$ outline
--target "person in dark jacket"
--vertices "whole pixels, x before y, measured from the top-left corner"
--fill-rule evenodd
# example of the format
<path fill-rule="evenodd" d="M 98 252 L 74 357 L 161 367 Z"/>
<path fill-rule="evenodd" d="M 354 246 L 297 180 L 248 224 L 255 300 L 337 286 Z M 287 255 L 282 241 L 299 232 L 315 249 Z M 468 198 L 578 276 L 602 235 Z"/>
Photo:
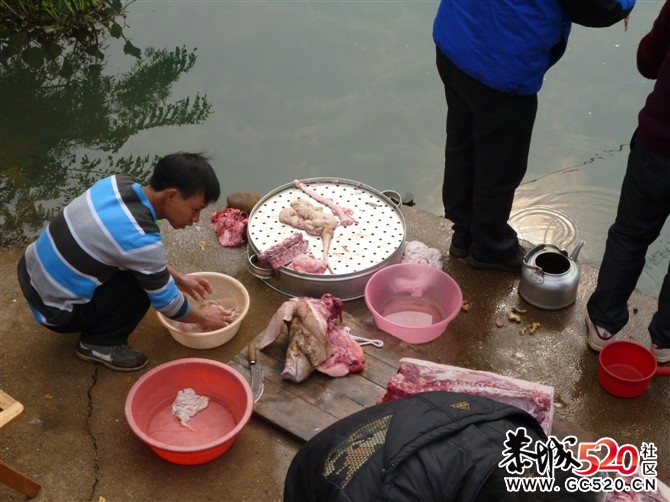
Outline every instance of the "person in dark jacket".
<path fill-rule="evenodd" d="M 657 81 L 638 115 L 638 125 L 631 142 L 627 168 L 622 185 L 616 218 L 608 233 L 605 252 L 599 272 L 597 285 L 587 304 L 588 345 L 598 352 L 614 340 L 614 336 L 627 324 L 629 317 L 627 302 L 635 287 L 645 264 L 645 256 L 649 245 L 657 239 L 670 213 L 670 1 L 666 0 L 651 30 L 640 42 L 637 53 L 637 67 L 642 76 Z M 665 275 L 658 299 L 658 308 L 648 328 L 651 339 L 651 349 L 659 363 L 670 362 L 670 272 Z"/>
<path fill-rule="evenodd" d="M 516 231 L 508 224 L 515 192 L 526 172 L 532 132 L 537 110 L 537 96 L 547 70 L 561 58 L 566 47 L 571 25 L 562 0 L 441 0 L 433 26 L 437 68 L 444 87 L 447 104 L 445 163 L 442 195 L 446 218 L 453 223 L 453 235 L 449 251 L 452 256 L 467 258 L 472 267 L 520 272 L 525 250 L 519 245 Z M 623 18 L 633 7 L 635 0 L 614 0 L 608 3 Z M 596 0 L 583 0 L 584 6 Z"/>
<path fill-rule="evenodd" d="M 546 493 L 534 491 L 528 496 L 522 492 L 507 492 L 504 482 L 505 477 L 513 476 L 504 465 L 507 433 L 523 428 L 527 442 L 547 441 L 547 437 L 535 418 L 519 408 L 474 395 L 438 391 L 421 393 L 373 406 L 340 420 L 322 431 L 305 444 L 292 460 L 285 481 L 284 502 L 359 502 L 382 501 L 451 502 L 501 502 L 514 500 L 595 501 L 595 493 L 569 493 L 565 491 Z M 556 469 L 555 477 L 558 487 L 568 471 Z M 532 469 L 521 473 L 517 476 L 527 476 Z"/>

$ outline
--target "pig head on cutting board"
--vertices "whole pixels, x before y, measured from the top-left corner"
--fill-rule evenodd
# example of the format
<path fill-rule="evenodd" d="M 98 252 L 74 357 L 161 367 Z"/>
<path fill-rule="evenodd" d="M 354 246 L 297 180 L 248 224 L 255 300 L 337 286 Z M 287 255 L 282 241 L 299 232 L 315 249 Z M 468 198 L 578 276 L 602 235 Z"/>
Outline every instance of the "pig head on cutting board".
<path fill-rule="evenodd" d="M 324 294 L 321 298 L 301 297 L 290 299 L 282 304 L 261 334 L 261 339 L 258 346 L 261 350 L 271 344 L 284 332 L 288 331 L 289 341 L 282 377 L 298 383 L 304 380 L 315 370 L 336 377 L 363 370 L 364 366 L 365 356 L 360 346 L 350 337 L 348 328 L 336 325 L 336 321 L 340 321 L 344 307 L 342 300 L 329 294 Z"/>

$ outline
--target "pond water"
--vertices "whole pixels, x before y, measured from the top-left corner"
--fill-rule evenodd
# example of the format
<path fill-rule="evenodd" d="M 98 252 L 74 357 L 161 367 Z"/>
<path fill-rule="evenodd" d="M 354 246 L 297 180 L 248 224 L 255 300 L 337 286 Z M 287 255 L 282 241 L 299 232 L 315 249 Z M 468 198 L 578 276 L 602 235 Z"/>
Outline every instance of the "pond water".
<path fill-rule="evenodd" d="M 59 203 L 83 190 L 91 180 L 118 169 L 145 173 L 155 156 L 180 150 L 208 153 L 221 181 L 223 195 L 237 191 L 254 191 L 262 195 L 296 178 L 330 176 L 358 180 L 378 189 L 412 193 L 418 208 L 442 215 L 441 188 L 446 108 L 442 86 L 435 67 L 431 28 L 439 1 L 258 1 L 138 0 L 129 6 L 123 36 L 143 51 L 140 59 L 123 53 L 124 39 L 110 39 L 97 66 L 44 77 L 44 72 L 26 77 L 6 64 L 0 81 L 3 106 L 0 194 L 4 208 L 0 216 L 5 238 L 33 237 Z M 608 228 L 614 218 L 630 140 L 637 123 L 637 114 L 653 84 L 636 73 L 635 54 L 639 40 L 649 30 L 663 2 L 638 0 L 626 32 L 622 24 L 602 30 L 574 26 L 566 56 L 545 75 L 527 175 L 518 192 L 512 220 L 521 237 L 533 242 L 550 242 L 571 251 L 580 239 L 587 241 L 578 260 L 599 266 Z M 670 256 L 670 232 L 667 227 L 648 253 L 648 262 L 638 287 L 656 296 Z M 53 101 L 53 89 L 69 89 L 70 101 Z"/>

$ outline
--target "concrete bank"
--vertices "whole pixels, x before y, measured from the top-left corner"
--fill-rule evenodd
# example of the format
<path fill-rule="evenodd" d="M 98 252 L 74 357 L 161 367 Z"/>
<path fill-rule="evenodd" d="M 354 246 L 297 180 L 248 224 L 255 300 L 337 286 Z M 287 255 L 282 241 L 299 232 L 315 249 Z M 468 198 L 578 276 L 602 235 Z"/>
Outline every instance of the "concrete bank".
<path fill-rule="evenodd" d="M 230 249 L 220 247 L 205 215 L 202 222 L 184 231 L 164 228 L 170 262 L 183 272 L 206 270 L 226 272 L 246 284 L 252 299 L 251 312 L 236 337 L 225 346 L 205 351 L 185 348 L 172 339 L 150 310 L 130 342 L 150 356 L 149 365 L 141 372 L 125 374 L 80 361 L 73 355 L 77 335 L 57 335 L 37 325 L 20 295 L 14 269 L 23 249 L 0 249 L 0 388 L 25 406 L 25 414 L 1 432 L 0 459 L 39 482 L 43 488 L 34 501 L 200 501 L 215 500 L 238 501 L 281 500 L 284 475 L 301 442 L 254 417 L 233 446 L 223 457 L 199 466 L 178 466 L 162 460 L 132 434 L 124 418 L 124 401 L 130 387 L 144 372 L 162 363 L 183 357 L 206 357 L 225 362 L 231 360 L 259 332 L 286 298 L 246 272 L 246 248 Z M 448 221 L 415 208 L 403 207 L 409 240 L 418 240 L 443 251 L 444 269 L 458 281 L 472 309 L 459 314 L 442 337 L 425 346 L 437 362 L 490 371 L 555 386 L 557 415 L 596 437 L 610 436 L 622 444 L 655 443 L 659 450 L 659 464 L 670 467 L 670 379 L 655 378 L 645 395 L 632 400 L 617 399 L 603 392 L 597 381 L 597 355 L 585 347 L 584 304 L 595 284 L 597 270 L 584 265 L 576 304 L 558 312 L 542 311 L 526 305 L 517 295 L 518 276 L 514 274 L 473 270 L 464 261 L 447 257 L 450 232 Z M 620 337 L 648 344 L 647 325 L 656 307 L 656 299 L 635 292 L 631 300 L 631 321 Z M 527 308 L 526 321 L 542 323 L 535 335 L 520 335 L 516 323 L 498 329 L 494 321 L 515 306 Z M 346 303 L 346 311 L 355 316 L 370 317 L 362 299 Z M 7 502 L 25 500 L 24 496 L 0 483 L 0 500 Z"/>

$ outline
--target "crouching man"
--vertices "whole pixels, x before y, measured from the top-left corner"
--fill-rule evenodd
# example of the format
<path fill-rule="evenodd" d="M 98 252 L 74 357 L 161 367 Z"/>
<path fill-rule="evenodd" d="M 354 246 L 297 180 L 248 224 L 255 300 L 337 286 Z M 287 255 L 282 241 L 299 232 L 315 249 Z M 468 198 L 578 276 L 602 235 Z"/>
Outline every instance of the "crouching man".
<path fill-rule="evenodd" d="M 183 292 L 198 300 L 213 290 L 207 280 L 182 274 L 167 264 L 165 251 L 157 221 L 166 219 L 174 229 L 181 229 L 198 222 L 202 209 L 219 198 L 220 188 L 216 175 L 205 157 L 194 153 L 175 153 L 161 158 L 155 166 L 148 186 L 142 186 L 127 174 L 114 175 L 100 180 L 64 208 L 33 243 L 28 246 L 17 266 L 20 287 L 37 321 L 51 330 L 61 333 L 80 332 L 75 354 L 83 360 L 101 363 L 112 370 L 125 371 L 139 370 L 149 362 L 146 355 L 128 345 L 128 339 L 151 305 L 167 317 L 184 322 L 202 324 L 205 328 L 216 329 L 225 323 L 224 313 L 205 312 L 189 303 Z"/>

